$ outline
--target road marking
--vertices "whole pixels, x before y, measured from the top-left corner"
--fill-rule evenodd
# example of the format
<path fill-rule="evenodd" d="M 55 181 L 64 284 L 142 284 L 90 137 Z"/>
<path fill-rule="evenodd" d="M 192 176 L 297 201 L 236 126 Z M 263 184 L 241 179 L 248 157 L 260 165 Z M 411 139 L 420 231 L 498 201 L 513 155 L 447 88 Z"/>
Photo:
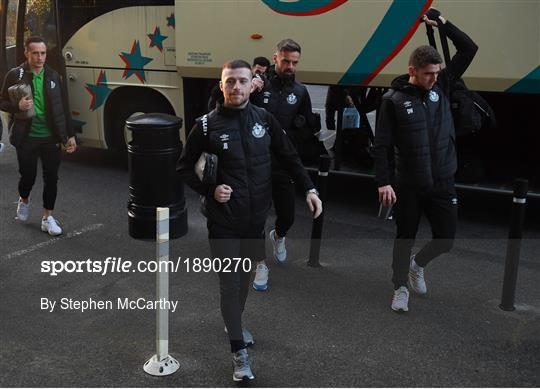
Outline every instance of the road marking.
<path fill-rule="evenodd" d="M 24 249 L 5 255 L 3 258 L 8 260 L 37 250 L 47 246 L 49 246 L 61 240 L 69 239 L 80 235 L 87 232 L 98 230 L 105 225 L 101 223 L 93 224 L 82 228 L 82 229 L 71 232 L 62 237 L 58 237 L 50 239 L 46 241 L 36 244 Z"/>

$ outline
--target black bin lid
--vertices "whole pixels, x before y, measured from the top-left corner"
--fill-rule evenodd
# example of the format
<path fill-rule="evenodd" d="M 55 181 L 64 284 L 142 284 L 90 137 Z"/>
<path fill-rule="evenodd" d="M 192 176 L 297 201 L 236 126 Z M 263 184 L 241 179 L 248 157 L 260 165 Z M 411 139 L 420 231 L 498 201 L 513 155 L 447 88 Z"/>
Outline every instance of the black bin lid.
<path fill-rule="evenodd" d="M 149 113 L 136 116 L 127 120 L 126 125 L 129 130 L 145 130 L 168 129 L 176 129 L 182 127 L 183 120 L 180 118 L 172 115 L 160 113 Z"/>

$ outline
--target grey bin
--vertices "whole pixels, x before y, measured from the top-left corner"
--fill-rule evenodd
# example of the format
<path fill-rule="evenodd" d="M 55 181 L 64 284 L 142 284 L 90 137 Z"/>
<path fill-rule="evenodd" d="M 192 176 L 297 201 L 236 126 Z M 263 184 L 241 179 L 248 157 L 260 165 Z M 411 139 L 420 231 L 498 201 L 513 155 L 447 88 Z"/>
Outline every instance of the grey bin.
<path fill-rule="evenodd" d="M 188 229 L 187 220 L 187 213 L 183 185 L 175 171 L 176 163 L 182 150 L 179 134 L 179 130 L 182 125 L 182 119 L 171 115 L 156 113 L 150 113 L 137 116 L 126 121 L 126 126 L 132 133 L 132 141 L 128 143 L 129 188 L 128 211 L 129 235 L 134 238 L 156 240 L 156 207 L 168 207 L 170 216 L 169 235 L 170 239 L 179 238 L 186 234 Z"/>

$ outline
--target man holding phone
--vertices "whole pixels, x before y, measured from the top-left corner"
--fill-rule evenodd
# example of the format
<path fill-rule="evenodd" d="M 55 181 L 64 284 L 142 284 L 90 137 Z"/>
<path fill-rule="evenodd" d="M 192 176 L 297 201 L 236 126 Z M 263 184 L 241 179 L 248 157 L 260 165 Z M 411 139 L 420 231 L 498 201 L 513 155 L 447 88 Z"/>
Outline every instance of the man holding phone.
<path fill-rule="evenodd" d="M 19 66 L 10 70 L 6 75 L 0 96 L 0 110 L 13 114 L 11 121 L 10 141 L 16 149 L 20 175 L 18 187 L 19 193 L 17 216 L 20 221 L 27 221 L 29 216 L 29 196 L 36 179 L 38 158 L 42 164 L 44 184 L 43 195 L 43 213 L 41 229 L 53 236 L 62 234 L 62 229 L 52 215 L 57 195 L 58 171 L 61 159 L 61 142 L 68 153 L 73 153 L 77 147 L 71 124 L 62 82 L 60 75 L 46 64 L 47 46 L 42 37 L 32 36 L 25 43 L 25 62 Z M 14 101 L 10 96 L 9 89 L 18 85 L 29 85 L 33 93 Z M 20 115 L 33 109 L 35 115 Z"/>

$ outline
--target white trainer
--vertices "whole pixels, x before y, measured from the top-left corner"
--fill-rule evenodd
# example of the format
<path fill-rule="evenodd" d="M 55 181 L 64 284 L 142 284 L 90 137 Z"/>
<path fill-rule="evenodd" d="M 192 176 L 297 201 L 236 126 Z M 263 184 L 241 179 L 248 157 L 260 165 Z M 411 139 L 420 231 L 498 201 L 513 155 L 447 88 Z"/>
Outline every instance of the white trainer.
<path fill-rule="evenodd" d="M 28 203 L 24 203 L 21 199 L 19 199 L 17 209 L 17 219 L 24 222 L 28 220 L 29 216 L 29 201 Z"/>
<path fill-rule="evenodd" d="M 248 353 L 246 349 L 242 349 L 232 354 L 233 366 L 233 382 L 239 382 L 252 380 L 255 378 L 251 370 Z"/>
<path fill-rule="evenodd" d="M 57 220 L 55 220 L 52 216 L 48 216 L 46 219 L 42 219 L 41 230 L 44 232 L 48 232 L 48 234 L 52 236 L 56 236 L 62 234 L 62 230 L 58 224 Z"/>
<path fill-rule="evenodd" d="M 397 311 L 395 312 L 400 311 L 407 312 L 408 310 L 408 306 L 409 292 L 407 288 L 405 286 L 401 286 L 401 287 L 395 290 L 394 289 L 394 293 L 391 306 L 392 310 Z"/>
<path fill-rule="evenodd" d="M 416 293 L 424 296 L 427 292 L 427 287 L 425 282 L 424 273 L 424 268 L 418 265 L 414 260 L 415 256 L 413 254 L 411 257 L 409 272 L 409 287 Z"/>
<path fill-rule="evenodd" d="M 264 264 L 258 264 L 256 268 L 256 270 L 254 280 L 252 285 L 255 290 L 259 291 L 263 291 L 267 290 L 268 286 L 268 281 L 269 271 L 268 267 Z"/>
<path fill-rule="evenodd" d="M 4 151 L 5 147 L 4 143 L 1 143 L 0 141 L 0 153 Z"/>
<path fill-rule="evenodd" d="M 276 263 L 281 264 L 285 263 L 287 259 L 287 252 L 285 244 L 285 237 L 277 240 L 275 228 L 274 230 L 270 231 L 269 235 L 273 248 L 273 256 Z"/>

